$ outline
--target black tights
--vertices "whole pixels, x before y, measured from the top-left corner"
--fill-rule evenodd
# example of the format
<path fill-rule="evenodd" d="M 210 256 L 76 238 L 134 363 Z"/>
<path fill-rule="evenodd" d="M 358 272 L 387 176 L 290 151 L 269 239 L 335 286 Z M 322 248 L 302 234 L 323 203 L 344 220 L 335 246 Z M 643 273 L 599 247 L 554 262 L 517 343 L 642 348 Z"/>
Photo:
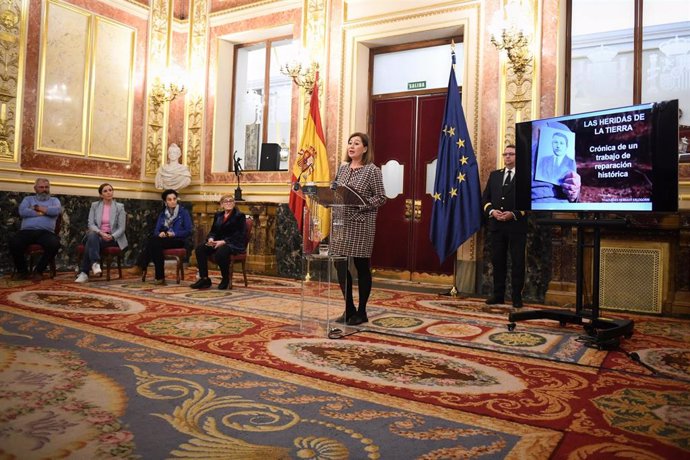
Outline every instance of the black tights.
<path fill-rule="evenodd" d="M 353 257 L 335 263 L 338 277 L 338 281 L 346 303 L 345 315 L 347 320 L 356 313 L 363 317 L 366 316 L 366 307 L 368 299 L 370 295 L 372 284 L 372 277 L 370 267 L 370 258 Z M 353 285 L 353 279 L 348 267 L 348 260 L 353 260 L 358 276 L 359 305 L 357 309 L 354 305 L 352 283 Z"/>

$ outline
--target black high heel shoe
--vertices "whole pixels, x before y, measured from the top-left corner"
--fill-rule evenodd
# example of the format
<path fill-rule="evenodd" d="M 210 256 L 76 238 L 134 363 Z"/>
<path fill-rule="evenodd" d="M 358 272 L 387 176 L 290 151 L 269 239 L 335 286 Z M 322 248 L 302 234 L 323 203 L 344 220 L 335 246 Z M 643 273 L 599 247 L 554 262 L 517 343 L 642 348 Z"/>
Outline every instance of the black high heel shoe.
<path fill-rule="evenodd" d="M 353 326 L 360 325 L 360 324 L 368 322 L 368 318 L 366 314 L 365 315 L 355 314 L 347 320 L 347 325 Z"/>

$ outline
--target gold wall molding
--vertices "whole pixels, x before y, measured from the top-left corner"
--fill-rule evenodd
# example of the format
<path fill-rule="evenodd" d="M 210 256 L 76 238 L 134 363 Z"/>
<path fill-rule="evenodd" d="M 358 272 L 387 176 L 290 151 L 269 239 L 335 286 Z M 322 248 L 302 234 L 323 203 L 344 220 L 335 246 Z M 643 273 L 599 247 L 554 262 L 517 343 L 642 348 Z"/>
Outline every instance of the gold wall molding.
<path fill-rule="evenodd" d="M 515 123 L 531 120 L 533 113 L 533 98 L 532 94 L 533 84 L 533 59 L 525 68 L 524 74 L 517 76 L 509 66 L 503 64 L 501 91 L 501 105 L 504 109 L 502 124 L 502 134 L 503 144 L 498 146 L 501 152 L 506 144 L 515 144 Z"/>
<path fill-rule="evenodd" d="M 205 106 L 203 95 L 203 83 L 205 75 L 205 70 L 208 65 L 207 53 L 208 33 L 208 2 L 204 0 L 191 0 L 190 8 L 187 71 L 190 82 L 185 108 L 185 130 L 184 149 L 186 161 L 192 176 L 192 180 L 198 179 L 202 170 L 203 123 Z"/>
<path fill-rule="evenodd" d="M 159 77 L 167 69 L 170 57 L 172 41 L 173 0 L 154 0 L 151 5 L 150 17 L 149 40 L 148 72 L 147 79 L 148 84 L 146 142 L 146 147 L 143 172 L 145 177 L 154 177 L 163 160 L 163 154 L 166 149 L 167 137 L 168 104 L 161 104 L 155 103 L 152 97 L 153 87 Z"/>
<path fill-rule="evenodd" d="M 137 36 L 136 29 L 101 16 L 96 16 L 94 21 L 93 56 L 91 60 L 89 106 L 88 140 L 87 153 L 88 157 L 120 161 L 131 161 L 134 94 L 134 79 Z"/>
<path fill-rule="evenodd" d="M 4 64 L 0 69 L 0 162 L 18 163 L 20 148 L 21 119 L 22 98 L 25 67 L 25 51 L 27 44 L 27 26 L 28 0 L 7 0 L 0 4 L 0 59 Z"/>
<path fill-rule="evenodd" d="M 202 129 L 204 114 L 204 100 L 202 95 L 195 95 L 187 98 L 186 113 L 185 147 L 187 164 L 192 176 L 192 180 L 196 180 L 200 177 L 202 158 L 203 133 Z"/>
<path fill-rule="evenodd" d="M 49 0 L 44 3 L 41 27 L 39 73 L 36 131 L 36 149 L 45 152 L 82 156 L 86 156 L 90 59 L 92 52 L 93 18 L 91 12 L 57 0 Z"/>

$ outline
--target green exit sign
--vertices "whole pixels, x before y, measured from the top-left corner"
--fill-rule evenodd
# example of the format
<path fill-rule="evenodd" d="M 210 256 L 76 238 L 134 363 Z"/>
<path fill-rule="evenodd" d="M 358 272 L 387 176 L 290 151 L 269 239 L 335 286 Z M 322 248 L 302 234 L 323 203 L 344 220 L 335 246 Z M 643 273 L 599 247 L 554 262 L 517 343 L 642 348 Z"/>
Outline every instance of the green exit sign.
<path fill-rule="evenodd" d="M 408 82 L 407 87 L 408 90 L 415 90 L 422 89 L 426 88 L 426 81 L 418 81 L 414 82 Z"/>

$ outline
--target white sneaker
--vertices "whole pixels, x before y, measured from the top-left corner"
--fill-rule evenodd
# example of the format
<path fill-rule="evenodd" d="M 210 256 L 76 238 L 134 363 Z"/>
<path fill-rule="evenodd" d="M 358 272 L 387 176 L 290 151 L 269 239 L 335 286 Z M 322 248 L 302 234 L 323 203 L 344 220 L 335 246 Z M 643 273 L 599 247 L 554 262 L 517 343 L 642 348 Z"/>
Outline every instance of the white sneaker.
<path fill-rule="evenodd" d="M 102 270 L 99 263 L 98 262 L 94 262 L 96 263 L 93 263 L 91 268 L 94 275 L 100 275 L 102 272 Z"/>
<path fill-rule="evenodd" d="M 77 277 L 75 281 L 77 283 L 83 283 L 87 282 L 89 278 L 87 273 L 81 272 Z"/>

